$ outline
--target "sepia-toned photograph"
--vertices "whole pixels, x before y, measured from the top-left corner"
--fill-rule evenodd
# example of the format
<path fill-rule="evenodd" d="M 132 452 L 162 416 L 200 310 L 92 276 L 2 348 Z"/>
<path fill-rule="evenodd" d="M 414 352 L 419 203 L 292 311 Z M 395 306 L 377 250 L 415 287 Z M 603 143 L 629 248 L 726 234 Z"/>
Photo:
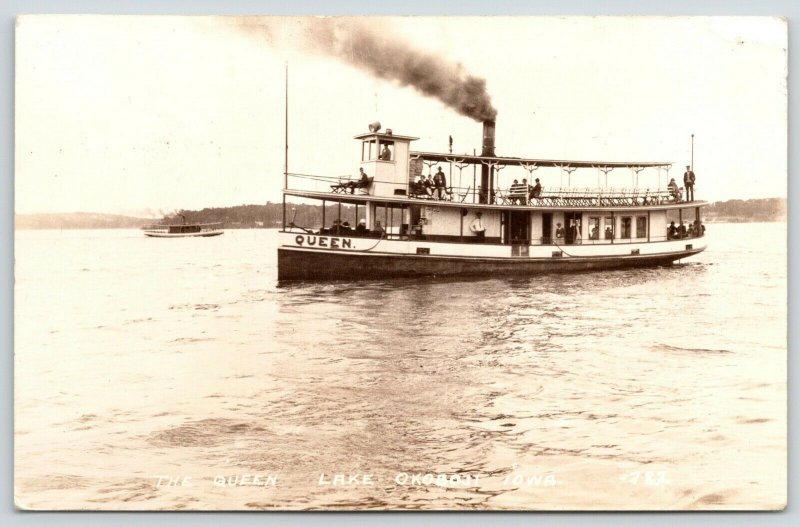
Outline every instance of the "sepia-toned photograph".
<path fill-rule="evenodd" d="M 20 510 L 188 511 L 637 511 L 782 510 L 787 500 L 787 21 L 776 17 L 354 17 L 21 15 L 16 19 L 14 98 L 14 500 Z"/>

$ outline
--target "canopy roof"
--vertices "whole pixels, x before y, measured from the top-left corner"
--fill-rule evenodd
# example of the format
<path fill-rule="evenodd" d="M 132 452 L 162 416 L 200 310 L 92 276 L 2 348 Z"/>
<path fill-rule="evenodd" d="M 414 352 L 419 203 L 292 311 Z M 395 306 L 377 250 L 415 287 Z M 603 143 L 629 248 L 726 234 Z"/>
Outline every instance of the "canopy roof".
<path fill-rule="evenodd" d="M 426 161 L 454 162 L 458 163 L 496 165 L 530 167 L 552 167 L 568 169 L 577 168 L 599 168 L 603 169 L 624 168 L 638 168 L 657 167 L 669 169 L 673 163 L 669 162 L 619 162 L 597 161 L 555 160 L 521 158 L 515 157 L 499 157 L 457 154 L 448 154 L 429 152 L 416 152 L 412 151 L 410 155 L 412 159 L 420 158 Z"/>

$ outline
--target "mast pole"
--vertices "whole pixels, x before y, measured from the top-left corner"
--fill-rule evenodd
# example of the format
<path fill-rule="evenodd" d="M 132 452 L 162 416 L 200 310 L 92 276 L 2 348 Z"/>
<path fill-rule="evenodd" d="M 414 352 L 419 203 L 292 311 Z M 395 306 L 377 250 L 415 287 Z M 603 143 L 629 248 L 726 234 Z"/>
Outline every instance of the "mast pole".
<path fill-rule="evenodd" d="M 283 184 L 284 191 L 288 188 L 288 61 L 286 61 L 285 66 L 285 135 L 284 170 L 284 186 Z M 286 196 L 285 192 L 283 194 L 282 220 L 284 232 L 286 229 Z"/>
<path fill-rule="evenodd" d="M 690 168 L 693 172 L 693 168 L 694 148 L 694 134 L 691 134 L 691 164 Z"/>
<path fill-rule="evenodd" d="M 285 134 L 284 179 L 284 188 L 288 188 L 288 60 L 285 64 Z"/>

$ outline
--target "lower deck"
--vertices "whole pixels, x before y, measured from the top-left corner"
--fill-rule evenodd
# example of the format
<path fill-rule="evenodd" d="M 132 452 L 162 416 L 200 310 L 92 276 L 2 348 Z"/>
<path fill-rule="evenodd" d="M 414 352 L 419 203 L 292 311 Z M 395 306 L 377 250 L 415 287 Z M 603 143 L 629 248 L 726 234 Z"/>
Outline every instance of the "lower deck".
<path fill-rule="evenodd" d="M 557 271 L 571 271 L 665 264 L 698 253 L 706 248 L 705 228 L 700 220 L 701 204 L 679 209 L 634 207 L 611 210 L 540 210 L 507 208 L 492 210 L 474 207 L 449 207 L 432 204 L 405 203 L 397 205 L 384 203 L 342 206 L 340 202 L 330 212 L 323 208 L 321 225 L 316 229 L 289 223 L 279 235 L 279 275 L 281 279 L 374 277 L 455 274 L 481 274 L 496 272 L 535 273 Z"/>
<path fill-rule="evenodd" d="M 552 273 L 591 271 L 666 265 L 701 252 L 706 247 L 704 238 L 609 246 L 574 245 L 566 247 L 556 245 L 538 246 L 506 246 L 498 244 L 456 244 L 416 241 L 402 241 L 359 239 L 283 232 L 281 236 L 281 245 L 278 250 L 278 278 L 283 281 L 329 279 L 347 280 L 429 276 L 488 276 L 511 275 L 516 276 Z"/>

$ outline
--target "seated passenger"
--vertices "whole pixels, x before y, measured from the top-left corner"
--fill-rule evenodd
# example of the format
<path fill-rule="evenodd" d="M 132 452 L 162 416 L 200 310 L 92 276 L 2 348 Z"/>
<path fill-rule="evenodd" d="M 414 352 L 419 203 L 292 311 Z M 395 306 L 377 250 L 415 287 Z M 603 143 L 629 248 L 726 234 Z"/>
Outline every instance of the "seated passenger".
<path fill-rule="evenodd" d="M 349 222 L 346 221 L 340 224 L 339 234 L 344 235 L 349 235 L 352 233 L 352 229 L 350 226 Z"/>
<path fill-rule="evenodd" d="M 425 179 L 423 175 L 419 175 L 417 180 L 413 182 L 411 186 L 411 190 L 412 194 L 417 195 L 425 195 Z"/>
<path fill-rule="evenodd" d="M 374 226 L 373 233 L 377 233 L 381 235 L 385 234 L 385 230 L 382 225 L 380 221 L 376 221 Z"/>
<path fill-rule="evenodd" d="M 680 238 L 686 238 L 687 236 L 687 229 L 684 223 L 682 221 L 678 229 L 678 233 Z"/>
<path fill-rule="evenodd" d="M 355 229 L 355 234 L 361 236 L 366 236 L 368 232 L 366 225 L 366 220 L 362 218 L 359 222 L 359 223 Z"/>
<path fill-rule="evenodd" d="M 590 239 L 595 240 L 599 240 L 599 230 L 597 225 L 594 225 L 590 234 Z"/>
<path fill-rule="evenodd" d="M 337 220 L 334 220 L 330 229 L 327 229 L 327 234 L 335 235 L 339 235 L 341 231 L 341 223 L 339 219 L 335 219 Z"/>
<path fill-rule="evenodd" d="M 668 184 L 667 188 L 670 194 L 674 200 L 679 201 L 680 199 L 680 192 L 677 184 L 674 178 L 672 178 Z"/>
<path fill-rule="evenodd" d="M 541 186 L 539 178 L 535 178 L 535 185 L 531 188 L 530 193 L 530 198 L 538 198 L 541 196 L 542 190 L 542 186 Z"/>
<path fill-rule="evenodd" d="M 676 239 L 678 235 L 678 230 L 676 226 L 674 221 L 672 221 L 668 227 L 667 232 L 667 239 L 669 240 Z"/>
<path fill-rule="evenodd" d="M 693 238 L 695 235 L 695 229 L 693 224 L 691 222 L 688 226 L 687 233 L 687 237 L 689 238 Z"/>
<path fill-rule="evenodd" d="M 604 235 L 606 240 L 613 240 L 613 232 L 610 226 L 607 226 L 605 230 L 605 234 Z"/>
<path fill-rule="evenodd" d="M 356 182 L 351 181 L 347 183 L 347 187 L 350 189 L 350 193 L 354 195 L 354 190 L 357 188 L 364 188 L 369 186 L 370 181 L 367 175 L 364 171 L 363 166 L 358 170 L 360 170 L 360 179 Z"/>
<path fill-rule="evenodd" d="M 695 236 L 698 237 L 702 237 L 704 234 L 705 230 L 705 226 L 697 220 L 695 220 L 694 224 L 694 228 Z"/>
<path fill-rule="evenodd" d="M 509 200 L 511 204 L 521 204 L 524 198 L 525 190 L 523 186 L 517 181 L 519 180 L 514 179 L 512 184 L 509 189 Z"/>
<path fill-rule="evenodd" d="M 426 191 L 427 194 L 431 196 L 433 195 L 433 190 L 435 187 L 432 177 L 429 173 L 426 180 L 424 180 L 424 184 Z"/>

